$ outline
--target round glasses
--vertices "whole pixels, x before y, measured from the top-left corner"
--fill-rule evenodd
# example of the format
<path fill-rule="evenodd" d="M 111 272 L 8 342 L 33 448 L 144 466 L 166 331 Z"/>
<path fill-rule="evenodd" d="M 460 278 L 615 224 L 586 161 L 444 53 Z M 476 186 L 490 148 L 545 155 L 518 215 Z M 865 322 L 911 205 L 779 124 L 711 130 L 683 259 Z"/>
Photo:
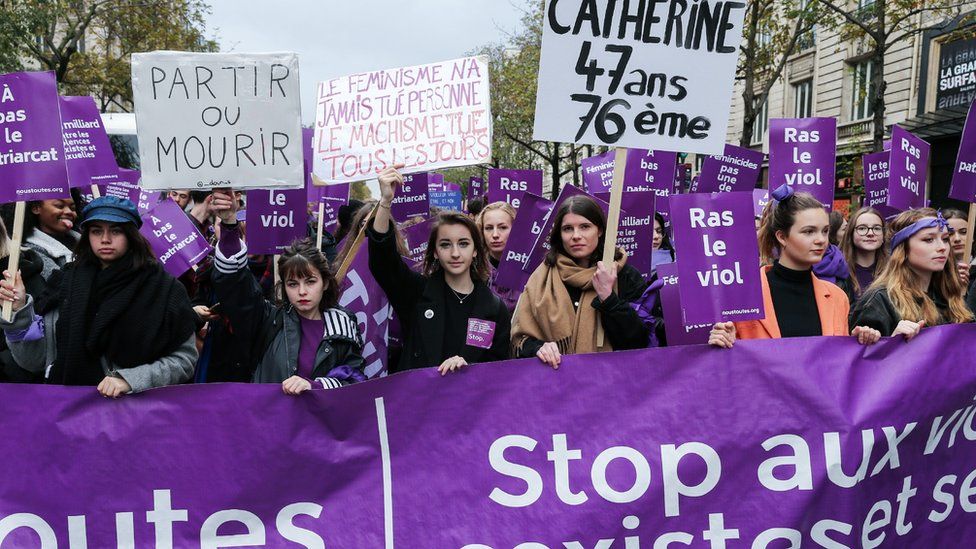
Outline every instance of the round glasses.
<path fill-rule="evenodd" d="M 884 227 L 880 225 L 869 226 L 865 225 L 859 225 L 854 228 L 856 234 L 860 236 L 865 236 L 870 233 L 879 234 L 879 235 L 883 233 Z"/>

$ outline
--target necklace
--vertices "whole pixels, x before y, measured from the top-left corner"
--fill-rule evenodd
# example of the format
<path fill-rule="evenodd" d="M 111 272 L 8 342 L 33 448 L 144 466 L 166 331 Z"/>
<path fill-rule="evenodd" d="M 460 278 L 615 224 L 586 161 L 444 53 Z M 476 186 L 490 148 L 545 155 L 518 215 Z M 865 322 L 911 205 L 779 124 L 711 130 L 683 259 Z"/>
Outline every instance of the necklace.
<path fill-rule="evenodd" d="M 456 291 L 448 285 L 449 288 L 459 301 L 460 304 L 463 304 L 464 300 L 469 297 L 471 293 L 466 294 L 462 294 Z"/>

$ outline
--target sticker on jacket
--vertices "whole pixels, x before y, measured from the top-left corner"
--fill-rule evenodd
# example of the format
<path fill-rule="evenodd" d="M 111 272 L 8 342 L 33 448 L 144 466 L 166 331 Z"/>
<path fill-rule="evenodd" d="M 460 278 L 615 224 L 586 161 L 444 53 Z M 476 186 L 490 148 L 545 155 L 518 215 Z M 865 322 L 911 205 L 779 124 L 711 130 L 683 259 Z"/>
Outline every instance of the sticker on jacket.
<path fill-rule="evenodd" d="M 487 349 L 491 348 L 495 327 L 495 322 L 473 318 L 469 318 L 468 322 L 466 344 L 470 346 Z"/>

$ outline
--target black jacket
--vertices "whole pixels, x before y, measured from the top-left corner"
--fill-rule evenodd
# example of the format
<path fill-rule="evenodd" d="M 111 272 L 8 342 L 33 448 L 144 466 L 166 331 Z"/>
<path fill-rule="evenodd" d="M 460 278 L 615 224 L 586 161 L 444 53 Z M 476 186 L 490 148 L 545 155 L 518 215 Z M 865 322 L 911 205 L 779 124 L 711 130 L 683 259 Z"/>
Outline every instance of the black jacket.
<path fill-rule="evenodd" d="M 214 289 L 222 308 L 221 313 L 227 317 L 238 342 L 245 342 L 248 359 L 257 366 L 252 380 L 257 383 L 279 383 L 297 373 L 299 351 L 302 333 L 298 314 L 291 306 L 278 307 L 265 299 L 261 287 L 247 267 L 246 248 L 231 258 L 224 257 L 218 248 L 215 252 L 213 277 Z M 323 338 L 318 347 L 312 377 L 326 387 L 336 387 L 366 380 L 363 373 L 362 340 L 355 316 L 347 310 L 337 307 L 326 311 L 323 315 L 333 313 L 347 317 L 349 329 Z"/>
<path fill-rule="evenodd" d="M 649 330 L 631 304 L 642 296 L 647 284 L 641 274 L 632 265 L 625 265 L 617 274 L 617 291 L 612 293 L 604 302 L 598 297 L 594 297 L 590 305 L 600 313 L 600 319 L 606 336 L 614 350 L 642 349 L 648 346 Z M 519 351 L 519 358 L 534 357 L 545 342 L 529 337 L 522 345 Z M 574 315 L 575 311 L 567 311 L 568 315 Z"/>
<path fill-rule="evenodd" d="M 449 357 L 444 355 L 444 335 L 446 282 L 441 270 L 428 278 L 411 270 L 397 252 L 392 226 L 385 234 L 376 233 L 370 224 L 367 229 L 370 272 L 383 289 L 400 323 L 403 340 L 403 352 L 397 365 L 391 365 L 390 372 L 394 373 L 411 369 L 438 366 Z M 469 317 L 494 322 L 495 328 L 490 349 L 463 344 L 460 355 L 469 364 L 495 361 L 507 359 L 510 342 L 510 314 L 502 301 L 482 281 L 475 281 L 473 309 Z"/>
<path fill-rule="evenodd" d="M 899 322 L 903 320 L 895 308 L 888 294 L 887 289 L 882 287 L 873 289 L 865 292 L 855 305 L 850 314 L 849 325 L 852 329 L 857 326 L 866 326 L 878 330 L 883 337 L 891 336 Z M 948 306 L 947 300 L 940 294 L 930 289 L 929 296 L 935 304 L 940 316 L 939 324 L 946 323 L 945 319 Z M 920 319 L 906 319 L 914 322 Z"/>

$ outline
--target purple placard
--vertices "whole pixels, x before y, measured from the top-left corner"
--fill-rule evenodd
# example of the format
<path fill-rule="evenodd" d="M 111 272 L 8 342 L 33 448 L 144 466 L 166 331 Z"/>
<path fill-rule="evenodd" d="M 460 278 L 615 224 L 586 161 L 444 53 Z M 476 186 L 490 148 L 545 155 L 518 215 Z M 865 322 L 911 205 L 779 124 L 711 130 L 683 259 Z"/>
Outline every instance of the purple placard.
<path fill-rule="evenodd" d="M 253 254 L 277 254 L 297 240 L 306 238 L 308 229 L 305 223 L 307 212 L 307 194 L 305 189 L 281 190 L 252 189 L 248 191 L 248 197 L 246 218 L 247 222 L 247 237 L 248 251 Z"/>
<path fill-rule="evenodd" d="M 949 197 L 954 199 L 972 203 L 976 201 L 976 110 L 973 102 L 969 109 L 963 131 L 949 193 Z"/>
<path fill-rule="evenodd" d="M 135 204 L 140 215 L 147 213 L 163 200 L 159 191 L 145 191 L 138 186 L 141 171 L 118 168 L 116 174 L 115 181 L 107 184 L 102 191 L 103 195 L 116 197 L 129 200 Z"/>
<path fill-rule="evenodd" d="M 352 311 L 357 317 L 364 344 L 362 354 L 365 361 L 364 373 L 369 378 L 385 376 L 388 370 L 388 333 L 392 311 L 385 293 L 370 273 L 369 264 L 368 246 L 364 243 L 359 248 L 351 263 L 346 275 L 340 283 L 340 292 L 339 305 Z"/>
<path fill-rule="evenodd" d="M 674 194 L 679 194 L 688 188 L 690 180 L 690 172 L 689 165 L 685 164 L 678 164 L 676 167 L 674 185 Z"/>
<path fill-rule="evenodd" d="M 525 193 L 522 198 L 506 246 L 499 263 L 496 281 L 498 287 L 519 290 L 523 288 L 531 272 L 525 268 L 536 242 L 543 234 L 543 229 L 550 214 L 553 209 L 553 202 L 531 193 Z"/>
<path fill-rule="evenodd" d="M 755 189 L 751 192 L 753 193 L 753 198 L 755 217 L 761 217 L 769 200 L 769 193 L 768 189 Z"/>
<path fill-rule="evenodd" d="M 94 99 L 89 96 L 59 97 L 59 104 L 63 127 L 65 154 L 70 187 L 85 187 L 116 179 L 118 168 L 110 142 Z"/>
<path fill-rule="evenodd" d="M 163 200 L 153 207 L 149 212 L 142 215 L 143 224 L 139 231 L 148 241 L 156 257 L 165 270 L 174 277 L 178 277 L 200 262 L 212 251 L 206 239 L 199 231 L 183 210 L 173 200 Z"/>
<path fill-rule="evenodd" d="M 801 119 L 770 119 L 769 140 L 769 188 L 774 189 L 785 183 L 791 185 L 798 192 L 808 192 L 818 199 L 828 210 L 832 209 L 835 183 L 836 148 L 837 136 L 837 120 L 833 118 L 805 118 Z"/>
<path fill-rule="evenodd" d="M 930 144 L 895 125 L 892 129 L 892 147 L 890 153 L 888 188 L 888 206 L 900 210 L 924 207 L 930 146 Z"/>
<path fill-rule="evenodd" d="M 885 218 L 895 215 L 901 211 L 887 205 L 889 174 L 889 164 L 890 150 L 868 154 L 862 156 L 862 164 L 864 175 L 864 189 L 865 193 L 862 206 L 875 208 Z"/>
<path fill-rule="evenodd" d="M 514 208 L 518 209 L 522 194 L 529 193 L 539 196 L 543 195 L 543 174 L 541 170 L 523 170 L 489 169 L 488 176 L 488 203 L 500 201 L 510 203 Z"/>
<path fill-rule="evenodd" d="M 668 346 L 707 344 L 712 323 L 698 324 L 685 324 L 678 283 L 678 263 L 671 262 L 661 264 L 656 266 L 658 277 L 664 284 L 660 290 L 660 297 L 665 326 L 665 330 Z"/>
<path fill-rule="evenodd" d="M 495 329 L 495 322 L 473 318 L 469 318 L 467 326 L 466 345 L 486 349 L 491 348 Z"/>
<path fill-rule="evenodd" d="M 609 192 L 611 188 L 614 168 L 615 151 L 612 149 L 605 153 L 600 155 L 582 159 L 580 164 L 582 172 L 582 177 L 584 185 L 587 191 L 592 194 L 604 192 Z"/>
<path fill-rule="evenodd" d="M 484 179 L 477 177 L 470 177 L 469 180 L 467 194 L 467 200 L 473 200 L 485 195 L 485 184 Z"/>
<path fill-rule="evenodd" d="M 671 184 L 675 177 L 677 152 L 629 149 L 624 177 L 624 191 L 653 191 L 658 199 L 665 199 L 671 194 Z"/>
<path fill-rule="evenodd" d="M 616 245 L 627 253 L 627 264 L 634 267 L 645 277 L 651 273 L 652 261 L 655 196 L 651 190 L 643 191 L 624 191 L 621 198 L 621 214 L 619 222 Z M 595 193 L 594 198 L 609 204 L 610 192 Z"/>
<path fill-rule="evenodd" d="M 431 220 L 427 219 L 419 223 L 410 226 L 401 230 L 405 241 L 408 252 L 407 257 L 415 271 L 420 272 L 428 246 L 430 233 Z"/>
<path fill-rule="evenodd" d="M 324 197 L 321 201 L 323 208 L 323 230 L 331 232 L 338 227 L 338 216 L 339 208 L 347 203 L 347 200 L 339 198 Z"/>
<path fill-rule="evenodd" d="M 725 144 L 724 155 L 706 157 L 703 163 L 697 186 L 692 192 L 741 192 L 753 190 L 759 177 L 764 157 L 762 152 L 729 144 Z"/>
<path fill-rule="evenodd" d="M 69 197 L 68 178 L 65 160 L 64 144 L 57 86 L 54 71 L 13 73 L 0 75 L 0 183 L 0 203 Z"/>
<path fill-rule="evenodd" d="M 765 317 L 759 265 L 759 254 L 755 228 L 753 199 L 751 191 L 731 193 L 700 193 L 672 196 L 670 202 L 676 249 L 680 250 L 679 261 L 679 288 L 686 324 L 694 324 L 761 319 Z"/>
<path fill-rule="evenodd" d="M 396 189 L 396 193 L 391 206 L 391 216 L 400 223 L 414 216 L 426 217 L 429 212 L 429 198 L 428 189 L 431 175 L 437 174 L 417 173 L 404 175 L 404 182 L 402 186 Z"/>

